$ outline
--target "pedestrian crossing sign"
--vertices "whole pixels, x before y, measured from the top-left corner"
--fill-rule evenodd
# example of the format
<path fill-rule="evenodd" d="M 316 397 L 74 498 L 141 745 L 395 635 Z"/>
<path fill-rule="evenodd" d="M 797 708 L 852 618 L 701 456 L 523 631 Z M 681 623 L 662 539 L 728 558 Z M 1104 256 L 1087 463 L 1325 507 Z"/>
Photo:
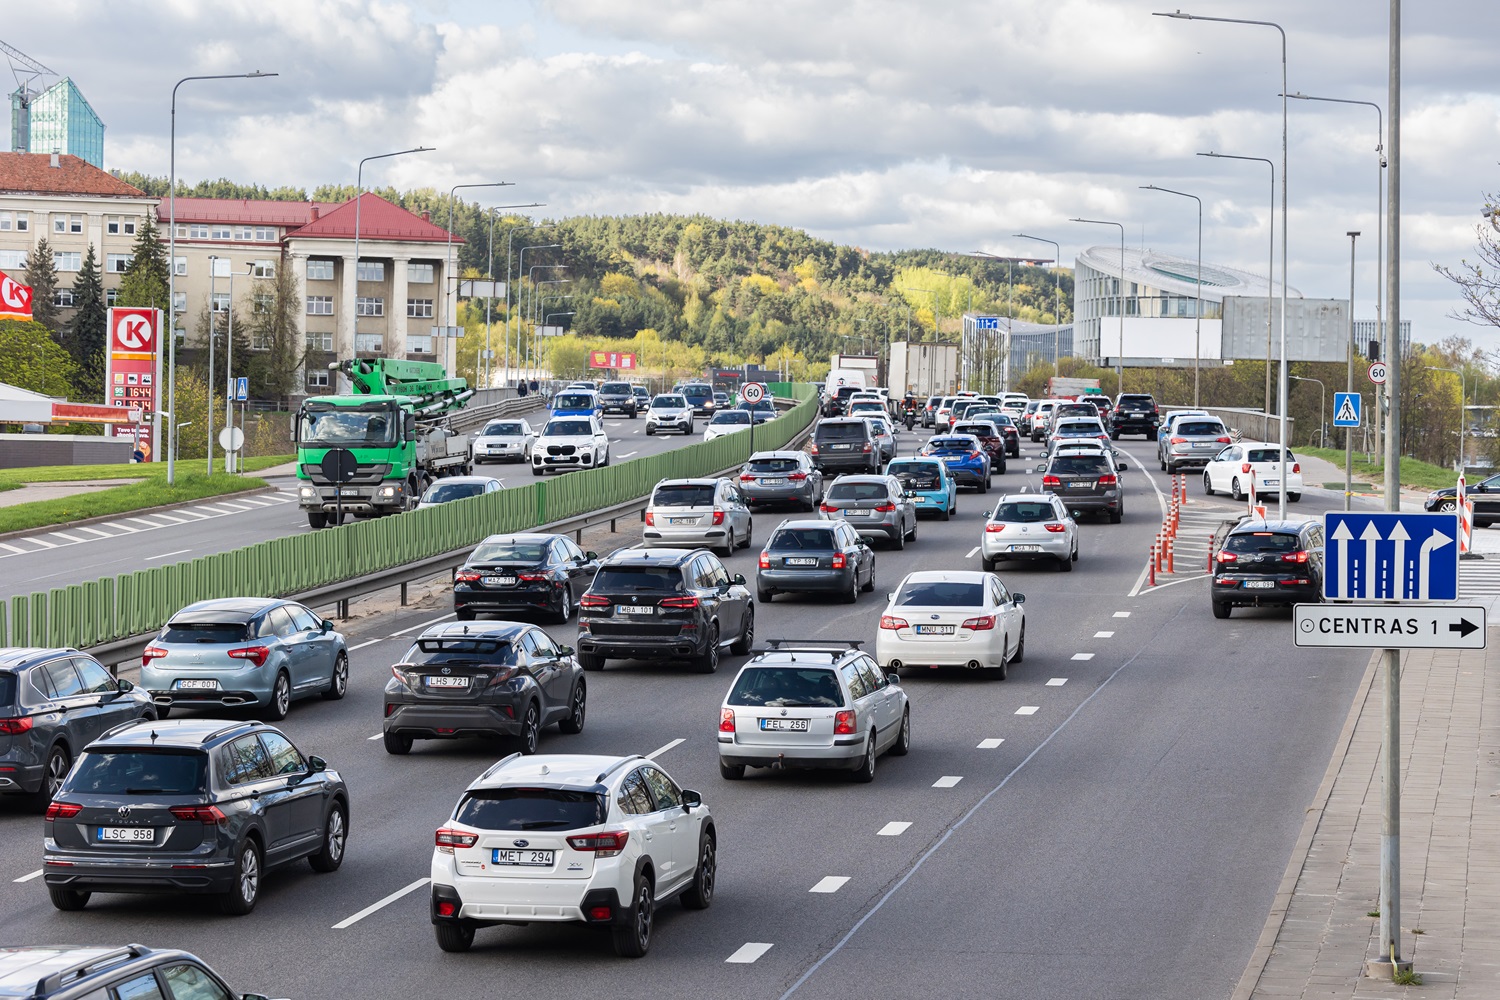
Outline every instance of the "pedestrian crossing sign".
<path fill-rule="evenodd" d="M 1333 427 L 1360 427 L 1362 422 L 1362 398 L 1360 394 L 1351 392 L 1335 392 L 1335 411 L 1333 421 Z"/>

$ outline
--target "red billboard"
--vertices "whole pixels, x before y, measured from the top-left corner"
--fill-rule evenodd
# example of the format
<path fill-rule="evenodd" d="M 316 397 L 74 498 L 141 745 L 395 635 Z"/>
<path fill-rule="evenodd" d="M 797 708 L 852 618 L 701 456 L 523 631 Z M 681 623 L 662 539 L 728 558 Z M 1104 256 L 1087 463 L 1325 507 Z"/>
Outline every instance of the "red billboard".
<path fill-rule="evenodd" d="M 636 355 L 632 353 L 625 353 L 602 351 L 590 351 L 589 365 L 590 369 L 607 369 L 625 371 L 632 371 L 636 369 Z"/>
<path fill-rule="evenodd" d="M 161 366 L 160 348 L 163 313 L 156 309 L 111 307 L 108 311 L 109 336 L 106 353 L 105 386 L 107 404 L 141 411 L 143 418 L 139 423 L 123 423 L 112 426 L 112 434 L 117 437 L 133 438 L 146 461 L 161 460 L 158 448 Z"/>

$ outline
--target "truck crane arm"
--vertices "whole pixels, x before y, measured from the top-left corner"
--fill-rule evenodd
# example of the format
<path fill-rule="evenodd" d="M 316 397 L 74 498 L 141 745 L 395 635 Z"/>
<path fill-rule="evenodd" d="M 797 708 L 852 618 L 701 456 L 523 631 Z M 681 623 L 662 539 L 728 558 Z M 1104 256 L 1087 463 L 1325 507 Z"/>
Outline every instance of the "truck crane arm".
<path fill-rule="evenodd" d="M 347 359 L 329 366 L 343 372 L 350 380 L 354 395 L 381 395 L 401 397 L 410 399 L 414 412 L 420 417 L 433 417 L 452 412 L 465 406 L 474 393 L 464 378 L 448 376 L 442 365 L 432 362 L 420 362 L 386 358 L 370 359 Z"/>

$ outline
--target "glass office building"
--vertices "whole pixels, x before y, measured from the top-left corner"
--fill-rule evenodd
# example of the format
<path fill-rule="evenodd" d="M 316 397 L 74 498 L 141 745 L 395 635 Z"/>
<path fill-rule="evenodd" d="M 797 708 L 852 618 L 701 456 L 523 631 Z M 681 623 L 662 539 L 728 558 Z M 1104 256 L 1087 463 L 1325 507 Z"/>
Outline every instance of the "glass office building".
<path fill-rule="evenodd" d="M 28 103 L 19 90 L 11 94 L 12 116 L 12 151 L 50 154 L 54 152 L 75 155 L 98 168 L 103 169 L 104 124 L 70 78 L 63 78 L 43 92 L 31 95 Z"/>

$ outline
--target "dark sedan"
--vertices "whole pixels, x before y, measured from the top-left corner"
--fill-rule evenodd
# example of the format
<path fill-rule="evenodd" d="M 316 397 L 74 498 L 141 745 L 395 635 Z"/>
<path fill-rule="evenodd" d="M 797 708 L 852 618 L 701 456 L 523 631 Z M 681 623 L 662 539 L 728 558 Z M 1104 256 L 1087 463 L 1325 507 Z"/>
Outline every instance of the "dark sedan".
<path fill-rule="evenodd" d="M 750 411 L 755 424 L 760 425 L 773 419 L 778 415 L 775 406 L 769 399 L 764 399 L 753 404 L 747 401 L 741 402 L 737 408 Z"/>
<path fill-rule="evenodd" d="M 784 521 L 774 532 L 760 555 L 756 580 L 758 600 L 768 604 L 777 593 L 802 592 L 837 593 L 848 603 L 854 603 L 860 590 L 873 591 L 875 587 L 875 552 L 847 522 L 808 519 Z"/>
<path fill-rule="evenodd" d="M 1473 507 L 1473 527 L 1484 528 L 1500 521 L 1500 475 L 1495 475 L 1466 487 L 1466 494 Z M 1424 502 L 1424 509 L 1430 512 L 1450 513 L 1457 510 L 1457 486 L 1437 490 L 1429 494 Z"/>
<path fill-rule="evenodd" d="M 536 533 L 491 536 L 483 540 L 454 575 L 454 609 L 459 621 L 473 620 L 479 612 L 536 611 L 546 613 L 559 623 L 569 622 L 582 594 L 592 582 L 599 565 L 596 553 L 583 551 L 570 539 L 562 535 Z"/>
<path fill-rule="evenodd" d="M 415 739 L 451 739 L 469 737 L 514 739 L 522 754 L 536 753 L 541 728 L 556 721 L 561 732 L 575 734 L 583 730 L 586 707 L 586 686 L 572 647 L 556 645 L 544 630 L 532 625 L 510 622 L 474 624 L 447 623 L 426 629 L 396 666 L 385 688 L 384 745 L 389 754 L 408 754 Z"/>

